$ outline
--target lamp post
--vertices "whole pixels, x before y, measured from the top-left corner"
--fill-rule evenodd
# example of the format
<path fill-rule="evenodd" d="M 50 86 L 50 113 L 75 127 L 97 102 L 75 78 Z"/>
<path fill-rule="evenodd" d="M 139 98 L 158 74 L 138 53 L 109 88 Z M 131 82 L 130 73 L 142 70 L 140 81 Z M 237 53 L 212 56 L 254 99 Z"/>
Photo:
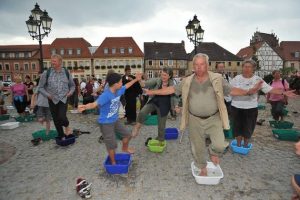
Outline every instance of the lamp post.
<path fill-rule="evenodd" d="M 196 56 L 197 53 L 197 47 L 203 40 L 204 30 L 201 28 L 200 21 L 198 20 L 196 15 L 195 14 L 193 20 L 189 20 L 188 25 L 186 27 L 187 36 L 190 41 L 193 42 L 194 46 L 194 50 Z"/>
<path fill-rule="evenodd" d="M 40 67 L 39 72 L 42 73 L 43 71 L 43 58 L 42 43 L 42 39 L 49 34 L 51 30 L 52 18 L 47 15 L 49 14 L 45 11 L 47 10 L 42 11 L 37 3 L 36 3 L 34 8 L 35 9 L 31 10 L 31 14 L 26 22 L 26 23 L 30 36 L 34 39 L 32 40 L 37 39 L 39 42 L 40 57 L 39 64 L 40 62 Z M 41 25 L 44 32 L 45 33 L 41 33 Z"/>

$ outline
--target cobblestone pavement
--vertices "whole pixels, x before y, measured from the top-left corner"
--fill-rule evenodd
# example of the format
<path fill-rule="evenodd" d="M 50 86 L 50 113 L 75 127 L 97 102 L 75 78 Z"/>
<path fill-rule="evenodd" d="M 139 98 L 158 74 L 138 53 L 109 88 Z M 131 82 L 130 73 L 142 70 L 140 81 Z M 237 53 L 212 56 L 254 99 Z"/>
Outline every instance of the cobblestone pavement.
<path fill-rule="evenodd" d="M 5 162 L 0 165 L 0 199 L 7 200 L 37 199 L 62 200 L 82 199 L 76 194 L 75 187 L 76 177 L 85 177 L 92 184 L 92 191 L 93 199 L 204 199 L 290 199 L 292 191 L 290 184 L 290 178 L 295 173 L 299 173 L 300 169 L 299 159 L 294 152 L 294 143 L 276 140 L 272 135 L 271 129 L 267 122 L 270 117 L 268 104 L 267 109 L 259 112 L 259 118 L 267 121 L 261 126 L 257 126 L 252 140 L 253 148 L 249 155 L 243 156 L 228 151 L 222 158 L 221 167 L 224 173 L 224 177 L 219 185 L 213 186 L 198 185 L 193 178 L 190 167 L 192 159 L 188 137 L 188 134 L 184 135 L 182 143 L 178 141 L 168 141 L 166 150 L 160 154 L 150 153 L 144 145 L 146 138 L 156 136 L 158 129 L 154 126 L 144 126 L 140 135 L 130 143 L 137 149 L 133 157 L 133 162 L 128 175 L 124 176 L 110 176 L 104 170 L 102 164 L 106 156 L 105 144 L 99 144 L 100 129 L 96 122 L 97 115 L 68 114 L 72 127 L 92 132 L 88 135 L 80 135 L 75 144 L 67 147 L 58 147 L 53 140 L 44 142 L 37 146 L 33 146 L 30 142 L 32 138 L 31 133 L 42 128 L 37 122 L 23 123 L 19 128 L 12 130 L 1 130 L 0 137 L 0 158 L 4 157 L 7 148 L 15 149 L 16 153 L 9 151 L 12 156 Z M 288 106 L 289 112 L 288 120 L 292 121 L 300 128 L 300 119 L 291 111 L 300 111 L 300 100 L 291 100 Z M 167 121 L 167 127 L 178 127 L 179 120 L 175 121 Z"/>

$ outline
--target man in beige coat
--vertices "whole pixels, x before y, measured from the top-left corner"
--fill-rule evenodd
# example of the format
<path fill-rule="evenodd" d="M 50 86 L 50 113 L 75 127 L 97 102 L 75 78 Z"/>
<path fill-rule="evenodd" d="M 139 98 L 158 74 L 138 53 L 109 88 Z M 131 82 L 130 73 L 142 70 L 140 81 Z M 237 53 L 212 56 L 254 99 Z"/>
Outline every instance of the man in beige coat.
<path fill-rule="evenodd" d="M 197 167 L 201 169 L 200 176 L 207 176 L 206 162 L 205 157 L 205 140 L 208 136 L 211 141 L 209 148 L 210 159 L 215 164 L 219 164 L 220 162 L 219 158 L 228 144 L 225 140 L 223 129 L 230 129 L 227 111 L 224 101 L 224 95 L 240 96 L 253 94 L 259 90 L 261 86 L 260 82 L 249 90 L 245 90 L 237 88 L 232 88 L 223 78 L 220 74 L 208 71 L 208 61 L 209 59 L 207 55 L 200 53 L 194 56 L 193 61 L 194 74 L 186 78 L 178 85 L 165 88 L 158 90 L 146 90 L 147 95 L 166 95 L 174 93 L 178 95 L 182 94 L 182 114 L 180 126 L 180 130 L 184 131 L 187 125 L 188 127 L 192 153 Z"/>

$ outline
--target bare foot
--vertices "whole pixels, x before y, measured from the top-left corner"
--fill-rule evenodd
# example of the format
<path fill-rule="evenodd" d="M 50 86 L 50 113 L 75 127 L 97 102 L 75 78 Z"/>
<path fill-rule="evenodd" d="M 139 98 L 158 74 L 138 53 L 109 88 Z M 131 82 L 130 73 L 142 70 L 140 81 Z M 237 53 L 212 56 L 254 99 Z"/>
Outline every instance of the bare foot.
<path fill-rule="evenodd" d="M 201 168 L 201 172 L 200 172 L 199 176 L 207 176 L 207 168 L 205 167 L 203 168 Z"/>
<path fill-rule="evenodd" d="M 69 127 L 65 127 L 65 135 L 67 135 L 67 136 L 71 134 L 72 134 L 72 129 Z"/>
<path fill-rule="evenodd" d="M 131 136 L 134 138 L 135 137 L 139 134 L 138 128 L 135 126 L 134 125 Z"/>
<path fill-rule="evenodd" d="M 126 149 L 122 148 L 122 151 L 130 154 L 134 154 L 135 153 L 135 149 L 130 147 L 129 147 Z"/>
<path fill-rule="evenodd" d="M 211 154 L 211 158 L 210 156 L 212 163 L 213 161 L 214 165 L 216 165 L 220 164 L 220 160 L 218 156 L 212 155 Z"/>

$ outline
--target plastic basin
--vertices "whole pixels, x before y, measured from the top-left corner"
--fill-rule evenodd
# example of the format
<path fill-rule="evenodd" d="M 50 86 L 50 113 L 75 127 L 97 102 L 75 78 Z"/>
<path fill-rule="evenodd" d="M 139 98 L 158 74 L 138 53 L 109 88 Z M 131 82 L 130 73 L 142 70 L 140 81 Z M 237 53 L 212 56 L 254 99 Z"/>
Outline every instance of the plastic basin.
<path fill-rule="evenodd" d="M 266 107 L 265 104 L 258 104 L 258 108 L 257 106 L 258 110 L 265 110 Z"/>
<path fill-rule="evenodd" d="M 280 140 L 289 141 L 295 141 L 297 142 L 299 140 L 300 136 L 300 131 L 295 129 L 273 129 L 272 132 L 273 132 L 273 136 L 278 139 Z"/>
<path fill-rule="evenodd" d="M 198 184 L 211 185 L 217 185 L 224 176 L 223 172 L 220 166 L 219 165 L 215 165 L 211 162 L 207 162 L 207 176 L 199 176 L 201 170 L 194 165 L 194 162 L 192 162 L 191 165 L 192 173 L 195 179 Z"/>
<path fill-rule="evenodd" d="M 244 155 L 247 155 L 250 151 L 252 149 L 252 145 L 253 144 L 249 143 L 247 148 L 243 147 L 243 142 L 242 140 L 241 147 L 238 147 L 237 144 L 237 140 L 232 140 L 232 143 L 231 141 L 230 146 L 233 152 L 236 153 Z"/>
<path fill-rule="evenodd" d="M 0 121 L 8 120 L 10 117 L 10 115 L 8 114 L 3 114 L 5 115 L 0 115 Z"/>
<path fill-rule="evenodd" d="M 179 132 L 177 128 L 166 128 L 165 131 L 165 139 L 168 140 L 173 140 L 178 138 Z"/>
<path fill-rule="evenodd" d="M 6 129 L 14 129 L 18 127 L 19 127 L 20 123 L 21 122 L 10 122 L 0 125 L 0 128 L 5 130 Z"/>
<path fill-rule="evenodd" d="M 163 141 L 161 146 L 160 144 L 160 141 L 152 139 L 150 140 L 149 140 L 147 145 L 149 150 L 149 151 L 157 153 L 159 153 L 163 152 L 166 146 L 166 141 Z"/>
<path fill-rule="evenodd" d="M 289 111 L 285 108 L 283 110 L 283 115 L 286 116 L 287 116 L 287 115 Z"/>
<path fill-rule="evenodd" d="M 28 115 L 24 116 L 19 116 L 15 118 L 17 120 L 15 121 L 22 122 L 31 122 L 35 120 L 36 116 L 34 115 Z"/>
<path fill-rule="evenodd" d="M 293 127 L 294 123 L 287 121 L 269 121 L 271 127 L 278 129 L 291 129 Z"/>
<path fill-rule="evenodd" d="M 146 125 L 158 125 L 158 120 L 157 115 L 148 115 L 144 123 Z"/>
<path fill-rule="evenodd" d="M 44 129 L 37 131 L 33 133 L 32 132 L 32 137 L 35 139 L 40 138 L 44 141 L 47 141 L 51 139 L 55 139 L 56 138 L 58 134 L 56 130 L 50 130 L 47 136 L 46 134 L 46 130 Z"/>
<path fill-rule="evenodd" d="M 103 164 L 105 169 L 106 169 L 107 173 L 112 174 L 127 174 L 132 161 L 132 157 L 131 154 L 123 153 L 116 153 L 115 156 L 116 164 L 112 166 L 109 156 L 107 156 Z"/>
<path fill-rule="evenodd" d="M 66 137 L 64 140 L 60 140 L 62 139 L 58 137 L 54 138 L 56 139 L 56 144 L 60 146 L 67 146 L 71 144 L 75 143 L 76 138 L 75 135 L 72 134 L 67 136 Z"/>

